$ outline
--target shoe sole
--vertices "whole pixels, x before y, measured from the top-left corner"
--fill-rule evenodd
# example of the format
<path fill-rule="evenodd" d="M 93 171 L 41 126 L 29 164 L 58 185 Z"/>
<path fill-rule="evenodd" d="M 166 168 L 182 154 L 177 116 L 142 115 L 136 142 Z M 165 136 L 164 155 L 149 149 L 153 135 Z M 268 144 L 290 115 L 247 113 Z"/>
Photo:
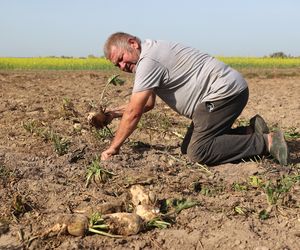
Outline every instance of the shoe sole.
<path fill-rule="evenodd" d="M 276 131 L 275 133 L 274 131 L 272 145 L 270 150 L 270 154 L 277 160 L 278 160 L 279 164 L 282 166 L 288 165 L 289 159 L 289 152 L 286 141 L 285 142 L 284 134 L 280 131 Z"/>
<path fill-rule="evenodd" d="M 266 123 L 263 118 L 259 115 L 255 115 L 254 117 L 250 119 L 250 124 L 256 133 L 263 134 L 267 134 L 269 133 L 269 129 Z"/>

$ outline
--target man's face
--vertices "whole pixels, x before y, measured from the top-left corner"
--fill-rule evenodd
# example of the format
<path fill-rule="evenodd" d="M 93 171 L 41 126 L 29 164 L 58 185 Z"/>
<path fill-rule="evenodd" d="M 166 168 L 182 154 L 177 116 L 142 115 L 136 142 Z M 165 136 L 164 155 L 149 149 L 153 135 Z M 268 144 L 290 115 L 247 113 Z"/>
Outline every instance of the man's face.
<path fill-rule="evenodd" d="M 116 46 L 112 46 L 109 60 L 116 66 L 120 68 L 123 71 L 131 73 L 134 73 L 136 69 L 136 65 L 138 61 L 140 56 L 140 51 L 139 46 L 135 41 L 134 43 L 130 43 L 130 49 L 126 49 L 117 47 Z"/>

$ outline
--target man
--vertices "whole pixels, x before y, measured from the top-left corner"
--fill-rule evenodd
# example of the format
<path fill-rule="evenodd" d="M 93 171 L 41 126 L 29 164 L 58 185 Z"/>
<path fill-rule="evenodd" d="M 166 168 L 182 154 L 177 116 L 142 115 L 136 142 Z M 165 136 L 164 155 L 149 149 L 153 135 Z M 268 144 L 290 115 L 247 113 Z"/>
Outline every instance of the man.
<path fill-rule="evenodd" d="M 252 156 L 270 153 L 283 165 L 288 164 L 288 149 L 282 131 L 270 133 L 263 119 L 258 115 L 250 119 L 250 126 L 231 129 L 232 125 L 244 108 L 248 100 L 248 87 L 246 82 L 238 72 L 214 58 L 193 48 L 172 42 L 151 40 L 146 40 L 143 44 L 139 38 L 123 32 L 119 32 L 111 35 L 107 40 L 104 46 L 104 51 L 106 58 L 123 71 L 136 74 L 131 98 L 129 104 L 109 112 L 109 121 L 118 117 L 122 117 L 118 130 L 108 149 L 101 153 L 101 159 L 106 160 L 118 153 L 122 144 L 135 129 L 143 113 L 153 109 L 155 102 L 156 94 L 174 110 L 180 114 L 190 118 L 192 122 L 183 141 L 181 149 L 183 154 L 187 154 L 191 160 L 209 165 L 231 162 Z"/>

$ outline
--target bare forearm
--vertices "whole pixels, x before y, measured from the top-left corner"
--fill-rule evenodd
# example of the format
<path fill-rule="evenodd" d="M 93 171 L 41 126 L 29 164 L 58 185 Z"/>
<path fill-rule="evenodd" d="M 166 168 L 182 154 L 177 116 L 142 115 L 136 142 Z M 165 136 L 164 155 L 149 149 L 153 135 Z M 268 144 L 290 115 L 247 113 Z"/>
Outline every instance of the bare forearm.
<path fill-rule="evenodd" d="M 105 160 L 109 159 L 113 155 L 118 153 L 121 146 L 124 142 L 131 134 L 135 130 L 140 119 L 143 113 L 148 111 L 154 107 L 155 96 L 151 90 L 147 91 L 135 93 L 132 94 L 130 101 L 128 105 L 122 106 L 109 112 L 112 119 L 117 117 L 117 115 L 123 116 L 122 118 L 115 136 L 110 145 L 109 148 L 102 152 L 101 156 L 101 160 Z"/>
<path fill-rule="evenodd" d="M 112 118 L 115 119 L 113 118 L 118 118 L 122 117 L 128 105 L 128 104 L 121 106 L 117 108 L 110 110 L 112 111 L 107 112 L 113 116 Z M 143 113 L 145 113 L 153 109 L 153 107 L 151 106 L 147 106 L 147 104 L 144 108 Z"/>
<path fill-rule="evenodd" d="M 114 138 L 111 143 L 110 148 L 115 148 L 113 149 L 119 150 L 119 149 L 124 142 L 132 133 L 135 130 L 140 119 L 142 114 L 133 114 L 131 110 L 126 110 L 124 113 L 118 129 Z"/>

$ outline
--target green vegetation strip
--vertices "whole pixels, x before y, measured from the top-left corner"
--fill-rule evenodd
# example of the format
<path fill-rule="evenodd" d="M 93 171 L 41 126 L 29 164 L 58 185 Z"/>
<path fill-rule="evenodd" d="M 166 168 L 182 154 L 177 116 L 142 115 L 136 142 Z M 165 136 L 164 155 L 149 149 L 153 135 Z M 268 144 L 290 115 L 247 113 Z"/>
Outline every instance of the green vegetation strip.
<path fill-rule="evenodd" d="M 97 70 L 110 69 L 114 68 L 113 64 L 104 58 L 67 58 L 47 57 L 45 58 L 0 58 L 0 70 Z M 295 68 L 300 67 L 300 57 L 292 58 L 288 57 L 286 58 L 279 58 L 265 57 L 261 58 L 255 57 L 217 57 L 218 59 L 231 66 L 235 68 Z"/>

